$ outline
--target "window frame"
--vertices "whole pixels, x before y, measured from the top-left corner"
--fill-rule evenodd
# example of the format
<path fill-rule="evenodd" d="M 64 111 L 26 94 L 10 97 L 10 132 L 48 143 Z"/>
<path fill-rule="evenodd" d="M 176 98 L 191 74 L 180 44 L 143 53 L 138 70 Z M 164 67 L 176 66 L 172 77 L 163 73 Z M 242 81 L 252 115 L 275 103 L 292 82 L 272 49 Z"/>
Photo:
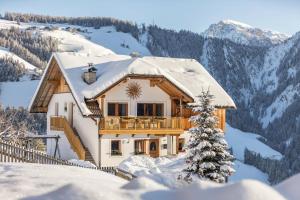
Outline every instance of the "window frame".
<path fill-rule="evenodd" d="M 164 108 L 164 103 L 155 103 L 141 102 L 137 102 L 136 106 L 137 110 L 136 111 L 136 115 L 141 117 L 145 116 L 146 117 L 163 117 L 165 113 Z M 161 115 L 157 115 L 157 105 L 160 105 L 162 107 L 161 110 Z M 139 112 L 139 108 L 138 110 L 139 105 L 143 105 L 143 115 L 140 115 Z M 151 105 L 152 105 L 152 115 L 149 115 L 148 106 Z"/>
<path fill-rule="evenodd" d="M 136 139 L 138 140 L 134 140 L 134 155 L 145 155 L 146 153 L 146 140 L 144 139 Z M 137 147 L 136 149 L 136 144 L 137 142 L 141 142 L 142 150 L 142 152 L 140 152 L 136 151 Z"/>
<path fill-rule="evenodd" d="M 128 116 L 128 103 L 126 102 L 107 102 L 107 116 L 112 117 L 117 117 Z M 111 115 L 109 112 L 109 105 L 114 105 L 114 115 Z M 122 110 L 120 110 L 121 106 L 119 105 L 125 105 L 125 115 L 120 115 L 120 111 Z"/>
<path fill-rule="evenodd" d="M 113 156 L 122 156 L 122 148 L 121 143 L 122 145 L 121 140 L 111 140 L 110 145 L 110 155 Z M 118 144 L 118 148 L 119 146 L 118 150 L 113 150 L 112 146 L 113 144 L 113 142 L 117 142 Z"/>

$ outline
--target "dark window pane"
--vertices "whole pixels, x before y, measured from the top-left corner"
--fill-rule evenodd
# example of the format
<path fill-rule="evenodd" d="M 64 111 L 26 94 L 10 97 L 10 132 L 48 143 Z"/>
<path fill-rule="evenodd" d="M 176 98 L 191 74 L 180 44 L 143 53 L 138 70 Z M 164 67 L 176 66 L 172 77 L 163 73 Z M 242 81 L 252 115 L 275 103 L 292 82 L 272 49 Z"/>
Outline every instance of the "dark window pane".
<path fill-rule="evenodd" d="M 146 116 L 153 116 L 153 104 L 146 104 Z"/>
<path fill-rule="evenodd" d="M 127 114 L 126 107 L 128 106 L 125 104 L 119 104 L 118 110 L 119 114 L 118 112 L 119 116 L 126 116 Z"/>
<path fill-rule="evenodd" d="M 116 115 L 115 112 L 115 108 L 116 104 L 112 103 L 108 103 L 108 113 L 107 111 L 108 116 L 115 116 Z"/>
<path fill-rule="evenodd" d="M 163 104 L 156 104 L 156 116 L 163 116 Z"/>
<path fill-rule="evenodd" d="M 157 142 L 151 142 L 150 145 L 150 151 L 156 151 L 157 148 L 156 143 Z"/>
<path fill-rule="evenodd" d="M 137 155 L 141 154 L 145 154 L 144 150 L 145 146 L 144 140 L 136 140 L 134 144 L 135 150 L 135 154 Z"/>
<path fill-rule="evenodd" d="M 144 104 L 140 103 L 138 103 L 137 106 L 137 116 L 144 116 L 145 115 L 144 112 Z"/>
<path fill-rule="evenodd" d="M 121 155 L 120 145 L 120 141 L 111 141 L 111 155 Z"/>

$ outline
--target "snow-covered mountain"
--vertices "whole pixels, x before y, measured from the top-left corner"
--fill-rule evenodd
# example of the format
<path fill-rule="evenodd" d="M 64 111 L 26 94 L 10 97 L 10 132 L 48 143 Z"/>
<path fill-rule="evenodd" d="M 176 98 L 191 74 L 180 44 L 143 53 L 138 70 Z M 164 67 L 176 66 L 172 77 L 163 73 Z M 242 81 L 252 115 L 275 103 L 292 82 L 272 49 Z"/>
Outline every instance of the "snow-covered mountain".
<path fill-rule="evenodd" d="M 241 44 L 256 46 L 269 46 L 280 43 L 286 40 L 289 36 L 276 32 L 259 29 L 243 23 L 232 20 L 223 20 L 218 23 L 210 25 L 210 26 L 206 31 L 202 33 L 202 37 L 203 36 L 207 38 L 211 38 L 228 39 L 234 42 Z"/>

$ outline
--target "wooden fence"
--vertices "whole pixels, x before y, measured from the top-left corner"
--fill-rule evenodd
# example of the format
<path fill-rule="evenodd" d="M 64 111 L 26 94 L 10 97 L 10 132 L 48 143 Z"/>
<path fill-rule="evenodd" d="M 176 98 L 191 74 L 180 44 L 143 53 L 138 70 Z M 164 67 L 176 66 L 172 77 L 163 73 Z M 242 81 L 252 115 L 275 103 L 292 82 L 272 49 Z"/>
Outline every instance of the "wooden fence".
<path fill-rule="evenodd" d="M 136 178 L 136 176 L 132 174 L 121 169 L 119 169 L 115 167 L 103 167 L 97 168 L 99 167 L 86 166 L 82 166 L 78 164 L 65 160 L 59 159 L 42 152 L 36 150 L 28 149 L 24 147 L 4 141 L 0 138 L 0 162 L 19 162 L 34 163 L 43 164 L 60 165 L 64 165 L 73 166 L 92 169 L 103 171 L 117 176 L 127 180 L 132 180 L 130 179 Z"/>
<path fill-rule="evenodd" d="M 30 149 L 14 144 L 4 141 L 0 139 L 0 162 L 21 162 L 34 163 L 43 164 L 62 165 L 66 165 L 82 167 L 80 165 L 65 160 L 59 159 L 42 152 L 36 150 Z M 97 168 L 95 167 L 85 167 L 88 168 Z"/>

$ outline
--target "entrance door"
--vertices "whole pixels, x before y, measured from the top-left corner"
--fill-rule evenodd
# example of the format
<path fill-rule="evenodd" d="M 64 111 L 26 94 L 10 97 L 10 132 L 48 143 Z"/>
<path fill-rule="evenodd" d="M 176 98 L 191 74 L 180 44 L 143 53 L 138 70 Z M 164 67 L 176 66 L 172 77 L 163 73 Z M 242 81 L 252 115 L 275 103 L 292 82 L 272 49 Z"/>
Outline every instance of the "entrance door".
<path fill-rule="evenodd" d="M 149 142 L 149 152 L 150 156 L 155 158 L 159 156 L 159 139 L 150 139 Z"/>

